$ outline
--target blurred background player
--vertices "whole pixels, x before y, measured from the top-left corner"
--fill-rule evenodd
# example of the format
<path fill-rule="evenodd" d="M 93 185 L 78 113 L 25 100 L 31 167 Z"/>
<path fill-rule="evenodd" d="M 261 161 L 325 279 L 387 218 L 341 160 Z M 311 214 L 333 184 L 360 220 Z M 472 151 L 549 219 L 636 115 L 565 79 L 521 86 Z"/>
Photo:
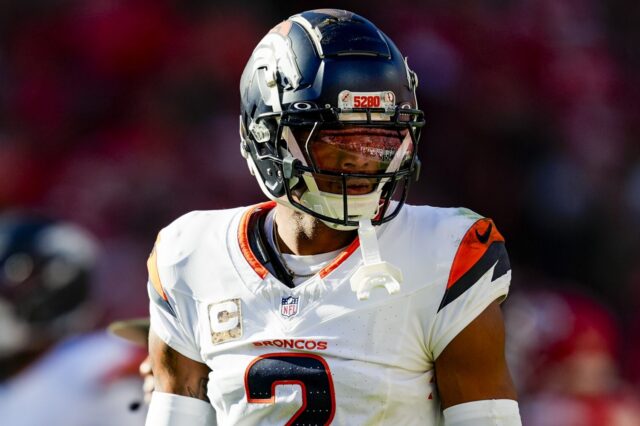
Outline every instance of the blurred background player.
<path fill-rule="evenodd" d="M 102 311 L 93 294 L 93 281 L 99 250 L 96 240 L 85 230 L 73 224 L 26 215 L 5 213 L 0 216 L 0 409 L 3 424 L 15 426 L 94 426 L 143 425 L 143 413 L 129 411 L 128 406 L 131 401 L 142 397 L 142 382 L 137 376 L 137 366 L 144 357 L 144 352 L 101 331 L 92 331 L 100 324 Z"/>

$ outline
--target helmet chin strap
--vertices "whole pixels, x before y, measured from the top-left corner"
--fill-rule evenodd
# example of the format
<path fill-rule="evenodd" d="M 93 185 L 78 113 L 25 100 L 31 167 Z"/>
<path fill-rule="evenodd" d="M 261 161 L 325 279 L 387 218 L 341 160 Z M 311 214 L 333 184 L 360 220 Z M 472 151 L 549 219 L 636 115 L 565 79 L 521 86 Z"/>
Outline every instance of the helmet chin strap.
<path fill-rule="evenodd" d="M 400 291 L 400 284 L 403 280 L 402 273 L 400 269 L 390 263 L 381 260 L 377 238 L 375 229 L 372 224 L 370 219 L 362 219 L 359 221 L 358 234 L 360 241 L 360 247 L 364 264 L 359 267 L 350 279 L 350 283 L 351 289 L 356 293 L 358 300 L 365 300 L 369 298 L 371 290 L 376 287 L 382 287 L 386 288 L 389 294 L 394 294 Z"/>

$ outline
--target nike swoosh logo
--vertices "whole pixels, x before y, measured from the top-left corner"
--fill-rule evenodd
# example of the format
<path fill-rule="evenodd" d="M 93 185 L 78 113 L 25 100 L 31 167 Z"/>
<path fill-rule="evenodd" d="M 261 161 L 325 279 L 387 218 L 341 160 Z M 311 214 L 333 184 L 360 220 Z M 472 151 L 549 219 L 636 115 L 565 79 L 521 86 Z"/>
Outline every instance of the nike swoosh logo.
<path fill-rule="evenodd" d="M 477 229 L 475 231 L 477 239 L 483 244 L 488 242 L 492 229 L 492 223 L 490 223 L 486 231 L 482 234 L 479 233 Z"/>

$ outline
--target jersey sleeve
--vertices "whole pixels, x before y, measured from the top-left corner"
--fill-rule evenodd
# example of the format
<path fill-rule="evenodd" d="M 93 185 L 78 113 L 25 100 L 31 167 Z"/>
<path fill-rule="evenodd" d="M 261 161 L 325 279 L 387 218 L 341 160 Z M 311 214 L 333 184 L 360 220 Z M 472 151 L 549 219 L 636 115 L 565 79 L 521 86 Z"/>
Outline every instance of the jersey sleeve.
<path fill-rule="evenodd" d="M 197 318 L 193 318 L 195 312 L 192 306 L 193 300 L 186 295 L 173 291 L 171 287 L 163 285 L 163 279 L 169 281 L 174 276 L 173 269 L 170 265 L 159 267 L 158 259 L 162 248 L 161 244 L 159 236 L 147 262 L 149 277 L 147 287 L 150 300 L 150 328 L 169 346 L 181 354 L 198 362 L 203 362 L 193 331 L 193 324 L 197 322 Z"/>
<path fill-rule="evenodd" d="M 511 278 L 511 268 L 503 237 L 496 228 L 492 220 L 487 218 L 483 218 L 474 222 L 461 240 L 452 263 L 445 291 L 437 311 L 429 339 L 429 348 L 434 360 L 438 357 L 444 349 L 454 338 L 495 300 L 502 302 L 507 296 Z"/>

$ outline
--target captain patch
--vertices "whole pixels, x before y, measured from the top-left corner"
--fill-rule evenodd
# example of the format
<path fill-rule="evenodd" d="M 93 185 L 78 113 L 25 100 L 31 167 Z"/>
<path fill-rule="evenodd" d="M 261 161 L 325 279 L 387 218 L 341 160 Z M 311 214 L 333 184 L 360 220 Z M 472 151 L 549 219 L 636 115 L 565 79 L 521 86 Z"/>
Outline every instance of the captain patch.
<path fill-rule="evenodd" d="M 211 304 L 208 309 L 212 343 L 217 344 L 223 343 L 230 340 L 234 340 L 242 337 L 242 324 L 241 301 L 238 297 L 224 301 Z"/>

